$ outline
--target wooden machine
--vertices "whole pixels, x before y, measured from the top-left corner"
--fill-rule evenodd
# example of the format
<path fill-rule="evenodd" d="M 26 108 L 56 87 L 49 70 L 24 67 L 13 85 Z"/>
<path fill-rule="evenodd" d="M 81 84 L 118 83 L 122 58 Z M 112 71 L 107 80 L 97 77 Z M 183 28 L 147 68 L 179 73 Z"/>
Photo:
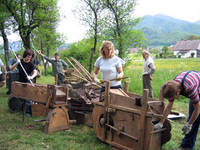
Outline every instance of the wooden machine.
<path fill-rule="evenodd" d="M 129 150 L 161 150 L 161 146 L 165 143 L 170 140 L 171 136 L 170 132 L 171 128 L 170 122 L 167 119 L 164 124 L 164 128 L 158 131 L 154 131 L 154 124 L 157 123 L 162 116 L 162 112 L 164 107 L 158 100 L 154 99 L 148 98 L 148 90 L 144 90 L 143 95 L 142 96 L 128 92 L 128 90 L 110 89 L 109 82 L 107 82 L 105 91 L 104 96 L 104 100 L 101 102 L 94 102 L 93 117 L 93 127 L 98 138 L 104 142 L 109 144 L 116 149 Z M 128 84 L 126 84 L 126 89 L 128 89 Z"/>
<path fill-rule="evenodd" d="M 92 83 L 92 77 L 88 71 L 75 59 L 71 57 L 72 61 L 67 59 L 73 68 L 68 69 L 69 77 L 65 78 L 67 84 L 61 86 L 53 85 L 36 84 L 35 83 L 33 87 L 30 83 L 12 82 L 12 91 L 8 101 L 8 105 L 11 111 L 23 111 L 23 121 L 26 107 L 25 102 L 27 101 L 31 101 L 34 103 L 31 105 L 32 111 L 32 116 L 47 116 L 47 118 L 40 121 L 45 121 L 45 127 L 44 129 L 46 133 L 50 133 L 54 131 L 69 129 L 69 124 L 78 121 L 78 123 L 85 123 L 92 124 L 92 112 L 93 106 L 92 102 L 99 99 L 98 98 L 100 88 L 94 88 L 92 84 L 88 84 L 89 82 Z M 73 119 L 74 120 L 69 120 L 69 116 Z"/>
<path fill-rule="evenodd" d="M 69 129 L 70 123 L 68 112 L 67 107 L 66 109 L 68 98 L 68 90 L 67 86 L 46 85 L 38 84 L 34 84 L 34 86 L 33 86 L 29 83 L 13 82 L 12 85 L 12 90 L 11 95 L 10 95 L 8 104 L 10 109 L 13 111 L 20 111 L 20 109 L 24 111 L 25 114 L 25 101 L 32 101 L 33 103 L 31 109 L 32 107 L 32 116 L 38 116 L 47 115 L 47 118 L 41 121 L 45 121 L 45 125 L 44 129 L 45 133 L 50 133 L 54 131 L 64 130 Z M 24 119 L 24 115 L 23 114 L 23 119 Z M 19 105 L 16 107 L 14 106 Z"/>
<path fill-rule="evenodd" d="M 68 85 L 63 86 L 35 84 L 32 86 L 28 83 L 13 82 L 12 87 L 12 93 L 9 99 L 9 107 L 15 112 L 15 106 L 21 103 L 16 103 L 16 100 L 23 102 L 18 99 L 29 100 L 35 102 L 32 106 L 32 115 L 48 114 L 45 120 L 45 132 L 50 133 L 54 131 L 69 129 L 70 119 L 69 121 L 68 109 L 70 113 L 70 117 L 80 122 L 80 118 L 75 116 L 82 114 L 84 121 L 80 123 L 88 124 L 92 123 L 97 137 L 102 141 L 111 145 L 114 149 L 129 150 L 161 150 L 161 146 L 171 139 L 171 123 L 166 119 L 163 129 L 154 131 L 154 124 L 158 122 L 162 116 L 164 105 L 160 101 L 148 97 L 148 90 L 143 90 L 143 96 L 132 93 L 128 91 L 128 83 L 125 83 L 125 90 L 119 89 L 110 89 L 110 81 L 105 81 L 105 90 L 102 101 L 99 101 L 100 86 L 93 82 L 92 76 L 87 71 L 78 61 L 71 57 L 72 61 L 68 59 L 67 60 L 74 69 L 70 72 L 76 78 L 72 81 L 70 77 L 67 80 Z"/>
<path fill-rule="evenodd" d="M 148 98 L 148 90 L 144 90 L 143 95 L 139 95 L 132 93 L 128 91 L 128 83 L 125 84 L 125 90 L 119 89 L 110 89 L 109 81 L 105 81 L 106 90 L 104 91 L 103 101 L 92 99 L 91 101 L 93 105 L 90 106 L 93 108 L 92 115 L 90 118 L 93 123 L 93 127 L 95 131 L 97 137 L 101 140 L 111 145 L 114 149 L 133 150 L 161 150 L 161 146 L 165 143 L 170 140 L 171 136 L 170 132 L 171 130 L 171 126 L 170 121 L 166 120 L 162 129 L 154 132 L 154 124 L 158 122 L 162 116 L 164 106 L 161 102 L 156 99 Z M 71 62 L 68 58 L 67 60 L 73 67 L 75 71 L 72 75 L 84 81 L 90 85 L 92 85 L 100 89 L 100 86 L 93 84 L 92 76 L 86 70 L 78 61 L 71 57 Z M 86 89 L 86 87 L 83 88 Z"/>

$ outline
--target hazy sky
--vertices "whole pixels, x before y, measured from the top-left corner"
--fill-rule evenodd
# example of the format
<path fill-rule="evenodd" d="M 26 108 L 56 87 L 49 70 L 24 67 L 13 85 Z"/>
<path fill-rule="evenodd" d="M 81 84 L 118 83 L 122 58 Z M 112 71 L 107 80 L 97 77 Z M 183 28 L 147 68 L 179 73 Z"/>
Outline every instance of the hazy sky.
<path fill-rule="evenodd" d="M 184 20 L 188 21 L 193 22 L 200 20 L 200 10 L 199 8 L 200 4 L 200 0 L 138 0 L 139 5 L 136 8 L 136 14 L 140 16 L 146 15 L 148 14 L 153 15 L 158 14 L 158 13 L 167 15 L 175 18 Z"/>
<path fill-rule="evenodd" d="M 193 22 L 200 20 L 200 0 L 138 0 L 137 3 L 138 3 L 136 7 L 135 8 L 135 12 L 134 12 L 137 17 L 141 17 L 145 15 L 149 15 L 162 14 L 170 16 L 175 18 Z M 58 4 L 60 8 L 61 15 L 63 16 L 58 28 L 58 31 L 66 35 L 67 37 L 67 42 L 74 42 L 79 40 L 83 38 L 85 33 L 85 27 L 79 23 L 79 21 L 73 16 L 72 9 L 74 9 L 76 5 L 77 1 L 75 0 L 59 0 Z"/>
<path fill-rule="evenodd" d="M 135 7 L 135 11 L 134 13 L 137 17 L 141 17 L 145 15 L 149 15 L 162 14 L 170 16 L 175 18 L 193 22 L 200 20 L 200 0 L 139 0 L 137 1 L 138 5 Z M 66 36 L 67 38 L 66 42 L 75 42 L 82 39 L 84 36 L 87 28 L 80 24 L 78 20 L 73 16 L 72 10 L 76 8 L 77 0 L 60 0 L 58 1 L 58 5 L 61 15 L 61 21 L 58 25 L 58 31 Z M 16 37 L 17 36 L 15 36 L 10 36 L 9 39 L 13 38 L 12 39 L 13 42 Z"/>

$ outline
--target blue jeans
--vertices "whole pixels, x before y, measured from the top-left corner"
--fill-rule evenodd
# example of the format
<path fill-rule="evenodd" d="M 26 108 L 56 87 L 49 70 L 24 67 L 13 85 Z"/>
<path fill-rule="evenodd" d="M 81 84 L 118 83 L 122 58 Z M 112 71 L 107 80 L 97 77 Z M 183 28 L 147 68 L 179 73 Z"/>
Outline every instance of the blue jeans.
<path fill-rule="evenodd" d="M 33 114 L 32 113 L 31 109 L 32 101 L 25 101 L 26 109 L 26 111 L 25 112 L 29 114 Z"/>
<path fill-rule="evenodd" d="M 198 131 L 200 123 L 200 115 L 199 115 L 193 124 L 192 127 L 191 131 L 187 134 L 185 136 L 182 141 L 181 146 L 181 147 L 193 149 L 194 146 L 196 141 Z M 189 116 L 187 120 L 188 122 L 194 110 L 193 106 L 191 102 L 191 101 L 190 99 L 189 106 Z"/>

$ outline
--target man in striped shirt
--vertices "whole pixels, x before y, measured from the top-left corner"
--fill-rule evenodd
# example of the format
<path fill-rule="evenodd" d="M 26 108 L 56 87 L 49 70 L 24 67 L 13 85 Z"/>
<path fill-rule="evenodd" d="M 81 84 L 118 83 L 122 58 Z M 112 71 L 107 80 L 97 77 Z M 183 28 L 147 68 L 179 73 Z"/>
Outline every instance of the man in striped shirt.
<path fill-rule="evenodd" d="M 200 72 L 192 71 L 187 71 L 181 73 L 176 77 L 174 79 L 167 82 L 161 87 L 160 94 L 160 99 L 163 103 L 164 102 L 164 98 L 168 99 L 168 103 L 165 108 L 163 112 L 163 117 L 160 121 L 159 123 L 154 126 L 154 130 L 157 130 L 162 128 L 164 122 L 168 115 L 171 111 L 173 105 L 174 99 L 178 99 L 179 96 L 182 95 L 190 99 L 189 104 L 189 115 L 186 123 L 182 129 L 183 133 L 185 136 L 182 141 L 181 146 L 176 150 L 192 150 L 195 144 L 198 131 L 200 123 Z"/>

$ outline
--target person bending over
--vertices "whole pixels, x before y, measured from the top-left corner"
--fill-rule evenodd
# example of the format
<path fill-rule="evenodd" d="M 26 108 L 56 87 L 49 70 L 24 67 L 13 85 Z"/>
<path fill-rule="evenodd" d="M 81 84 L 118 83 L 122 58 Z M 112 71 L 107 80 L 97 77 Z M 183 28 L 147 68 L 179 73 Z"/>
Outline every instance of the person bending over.
<path fill-rule="evenodd" d="M 192 150 L 195 144 L 199 127 L 200 123 L 200 72 L 192 71 L 184 71 L 186 72 L 182 72 L 175 77 L 174 79 L 167 82 L 161 87 L 160 92 L 160 99 L 163 103 L 164 99 L 164 98 L 168 99 L 168 102 L 163 112 L 163 117 L 160 121 L 159 123 L 154 126 L 154 130 L 157 130 L 162 128 L 163 124 L 169 113 L 170 113 L 175 99 L 178 99 L 179 96 L 182 95 L 188 98 L 189 98 L 189 115 L 186 123 L 182 129 L 184 135 L 185 135 L 180 146 L 177 150 Z"/>

